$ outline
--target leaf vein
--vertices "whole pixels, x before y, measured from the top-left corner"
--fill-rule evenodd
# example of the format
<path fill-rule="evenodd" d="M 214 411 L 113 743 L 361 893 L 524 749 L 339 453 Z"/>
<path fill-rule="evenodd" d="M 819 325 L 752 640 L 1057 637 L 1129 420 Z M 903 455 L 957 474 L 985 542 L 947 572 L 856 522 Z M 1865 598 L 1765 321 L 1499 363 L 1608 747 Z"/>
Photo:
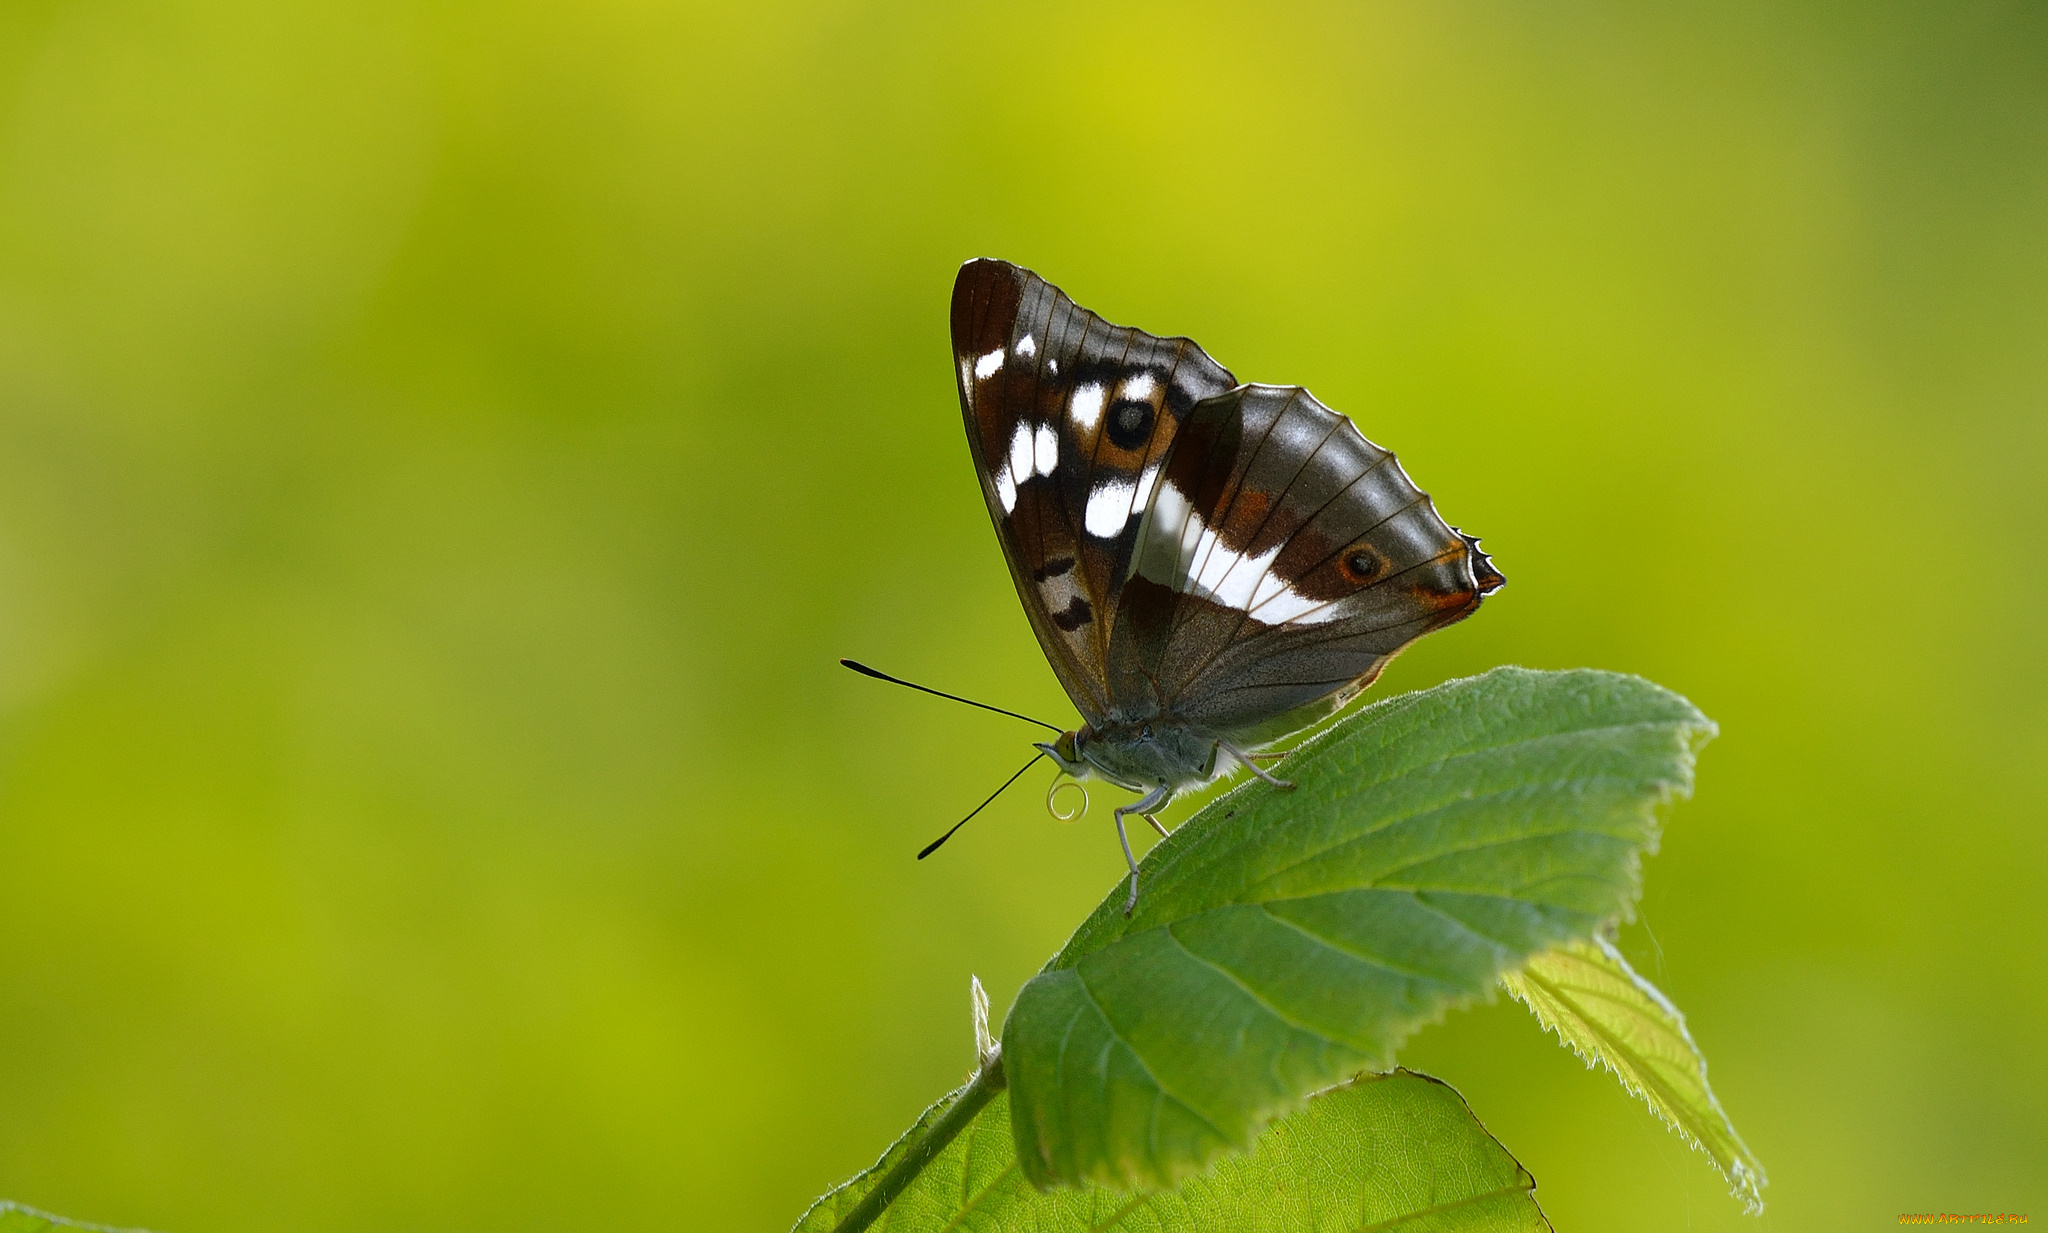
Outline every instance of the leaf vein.
<path fill-rule="evenodd" d="M 1332 842 L 1304 853 L 1296 859 L 1269 872 L 1246 890 L 1252 892 L 1304 866 L 1319 860 L 1344 847 L 1416 822 L 1430 819 L 1459 808 L 1467 808 L 1538 787 L 1584 786 L 1596 783 L 1614 781 L 1614 777 L 1590 776 L 1571 780 L 1516 784 L 1493 791 L 1464 796 L 1406 813 L 1393 815 L 1364 829 L 1349 832 Z M 1587 828 L 1567 828 L 1559 831 L 1524 834 L 1517 839 L 1551 838 L 1574 833 L 1581 833 L 1615 839 L 1620 837 Z M 1424 859 L 1458 854 L 1461 849 L 1444 849 Z M 1217 849 L 1215 859 L 1227 859 L 1232 853 L 1227 849 Z M 1192 871 L 1198 874 L 1203 866 L 1196 865 Z"/>
<path fill-rule="evenodd" d="M 1376 1233 L 1380 1230 L 1394 1229 L 1431 1215 L 1452 1211 L 1478 1203 L 1519 1193 L 1526 1194 L 1531 1187 L 1519 1182 L 1485 1193 L 1465 1196 L 1446 1203 L 1438 1204 L 1404 1213 L 1390 1220 L 1359 1226 L 1353 1233 Z"/>
<path fill-rule="evenodd" d="M 1282 1011 L 1230 969 L 1192 950 L 1173 931 L 1173 925 L 1168 925 L 1162 931 L 1181 951 L 1199 964 L 1217 972 L 1275 1018 L 1291 1028 L 1322 1039 L 1329 1039 L 1327 1034 L 1300 1022 Z"/>
<path fill-rule="evenodd" d="M 1429 862 L 1515 844 L 1580 835 L 1611 840 L 1625 845 L 1631 841 L 1603 831 L 1574 826 L 1553 830 L 1537 831 L 1465 846 L 1438 848 L 1405 864 L 1380 872 L 1368 886 L 1386 885 L 1382 880 L 1414 869 Z M 1254 897 L 1263 889 L 1351 844 L 1396 825 L 1428 817 L 1450 807 L 1446 806 L 1409 816 L 1389 825 L 1349 837 L 1316 850 L 1273 870 L 1246 889 L 1244 902 L 1260 902 Z"/>
<path fill-rule="evenodd" d="M 1115 1209 L 1101 1221 L 1091 1224 L 1088 1228 L 1088 1233 L 1103 1233 L 1118 1226 L 1124 1218 L 1137 1208 L 1148 1204 L 1152 1196 L 1140 1193 L 1135 1195 L 1128 1201 Z"/>
<path fill-rule="evenodd" d="M 1383 958 L 1365 953 L 1343 944 L 1300 923 L 1279 915 L 1271 910 L 1270 902 L 1306 902 L 1305 898 L 1300 900 L 1277 900 L 1255 905 L 1274 921 L 1303 935 L 1312 941 L 1358 962 L 1397 975 L 1434 984 L 1455 988 L 1451 983 L 1428 973 L 1400 966 Z"/>
<path fill-rule="evenodd" d="M 974 1210 L 1005 1181 L 1018 1172 L 1021 1166 L 1018 1160 L 1013 1156 L 1012 1160 L 986 1185 L 970 1197 L 964 1196 L 960 1210 L 943 1226 L 941 1233 L 946 1233 L 959 1228 Z"/>
<path fill-rule="evenodd" d="M 1086 974 L 1077 967 L 1075 971 L 1083 997 L 1102 1021 L 1114 1044 L 1121 1044 L 1141 1069 L 1159 1095 L 1171 1100 L 1197 1119 L 1225 1144 L 1235 1141 L 1202 1112 L 1168 1089 L 1134 1045 L 1123 1037 L 1101 1006 L 1088 982 Z"/>
<path fill-rule="evenodd" d="M 1361 792 L 1425 772 L 1438 770 L 1456 763 L 1531 745 L 1577 743 L 1584 738 L 1606 733 L 1620 733 L 1649 729 L 1694 729 L 1701 726 L 1698 722 L 1679 718 L 1642 720 L 1553 731 L 1518 737 L 1496 744 L 1460 748 L 1443 756 L 1394 768 L 1381 779 L 1359 779 L 1355 784 Z M 1345 742 L 1324 743 L 1320 735 L 1314 745 L 1297 751 L 1307 755 L 1305 762 L 1320 761 L 1325 751 L 1333 751 L 1359 742 L 1359 738 L 1381 725 L 1377 723 L 1362 724 Z"/>
<path fill-rule="evenodd" d="M 1381 880 L 1398 876 L 1433 862 L 1455 857 L 1472 855 L 1493 849 L 1504 848 L 1533 841 L 1555 839 L 1575 835 L 1611 840 L 1626 847 L 1628 841 L 1603 831 L 1580 827 L 1567 827 L 1558 830 L 1536 831 L 1511 837 L 1489 840 L 1462 846 L 1436 849 L 1406 864 L 1384 871 L 1376 876 L 1370 885 L 1378 886 L 1383 884 Z"/>
<path fill-rule="evenodd" d="M 1574 1012 L 1573 1016 L 1587 1034 L 1605 1046 L 1588 1062 L 1596 1062 L 1615 1076 L 1632 1093 L 1649 1104 L 1658 1118 L 1695 1146 L 1702 1146 L 1700 1138 L 1679 1111 L 1694 1104 L 1690 1093 L 1682 1092 L 1659 1072 L 1656 1062 L 1633 1047 L 1599 1021 Z M 1542 987 L 1546 993 L 1567 1007 L 1572 1003 L 1561 994 L 1558 984 L 1525 972 L 1525 978 Z M 1710 1108 L 1725 1121 L 1717 1100 L 1708 1089 L 1703 1095 Z M 1696 1072 L 1685 1076 L 1689 1080 L 1704 1077 Z M 1708 1127 L 1716 1132 L 1718 1139 L 1719 1127 Z"/>
<path fill-rule="evenodd" d="M 1411 895 L 1418 906 L 1450 923 L 1456 927 L 1490 945 L 1500 952 L 1510 955 L 1520 955 L 1529 953 L 1527 949 L 1519 945 L 1514 945 L 1484 932 L 1462 919 L 1427 901 L 1419 891 L 1410 890 Z M 1487 898 L 1499 899 L 1506 898 L 1501 896 L 1483 896 Z M 1522 901 L 1509 898 L 1508 902 L 1521 903 Z"/>

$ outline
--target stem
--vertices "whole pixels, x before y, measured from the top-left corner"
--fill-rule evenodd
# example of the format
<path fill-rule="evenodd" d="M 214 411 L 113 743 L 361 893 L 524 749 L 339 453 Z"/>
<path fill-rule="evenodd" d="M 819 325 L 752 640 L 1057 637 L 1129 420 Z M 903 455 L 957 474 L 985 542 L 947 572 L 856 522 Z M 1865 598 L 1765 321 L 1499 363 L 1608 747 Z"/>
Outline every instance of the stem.
<path fill-rule="evenodd" d="M 857 1233 L 868 1228 L 926 1167 L 974 1118 L 1007 1083 L 999 1052 L 989 1056 L 957 1098 L 861 1201 L 833 1228 L 832 1233 Z"/>

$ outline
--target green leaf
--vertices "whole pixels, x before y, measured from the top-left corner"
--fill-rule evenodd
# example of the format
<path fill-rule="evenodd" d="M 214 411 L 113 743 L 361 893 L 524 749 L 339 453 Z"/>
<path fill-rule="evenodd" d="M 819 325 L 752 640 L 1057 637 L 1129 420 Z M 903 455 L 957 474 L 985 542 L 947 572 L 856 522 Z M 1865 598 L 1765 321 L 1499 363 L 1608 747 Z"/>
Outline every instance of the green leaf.
<path fill-rule="evenodd" d="M 1706 1062 L 1690 1036 L 1681 1013 L 1661 992 L 1633 971 L 1620 953 L 1602 936 L 1588 942 L 1568 944 L 1533 959 L 1520 973 L 1503 976 L 1502 985 L 1590 1066 L 1603 1065 L 1682 1138 L 1710 1158 L 1750 1215 L 1761 1214 L 1765 1173 L 1722 1110 L 1707 1081 Z"/>
<path fill-rule="evenodd" d="M 1550 1230 L 1533 1196 L 1534 1180 L 1483 1128 L 1453 1088 L 1425 1076 L 1399 1071 L 1365 1078 L 1315 1096 L 1302 1110 L 1268 1128 L 1249 1154 L 1225 1160 L 1173 1191 L 1134 1194 L 1095 1187 L 1040 1192 L 1024 1177 L 1014 1154 L 1005 1097 L 998 1095 L 963 1133 L 938 1155 L 870 1228 L 892 1233 L 971 1229 L 980 1233 L 1132 1230 L 1147 1233 L 1310 1233 L 1383 1229 L 1501 1233 Z M 796 1225 L 796 1233 L 828 1233 L 956 1097 L 935 1105 L 875 1166 L 819 1200 Z"/>
<path fill-rule="evenodd" d="M 84 1230 L 88 1233 L 143 1233 L 139 1230 L 122 1230 L 67 1220 L 9 1201 L 0 1201 L 0 1233 L 48 1233 L 52 1230 Z"/>
<path fill-rule="evenodd" d="M 1254 780 L 1210 804 L 1147 856 L 1136 915 L 1122 916 L 1122 890 L 1113 891 L 1051 963 L 1022 988 L 1002 1032 L 1013 1127 L 1024 1172 L 1034 1184 L 1170 1185 L 1226 1150 L 1247 1147 L 1263 1125 L 1348 1073 L 1385 1067 L 1399 1041 L 1452 1006 L 1489 993 L 1497 977 L 1552 946 L 1589 936 L 1633 905 L 1640 854 L 1655 844 L 1657 806 L 1690 792 L 1695 750 L 1714 734 L 1713 725 L 1683 698 L 1639 678 L 1601 672 L 1503 669 L 1364 707 L 1288 758 L 1283 773 L 1299 786 L 1289 793 Z"/>

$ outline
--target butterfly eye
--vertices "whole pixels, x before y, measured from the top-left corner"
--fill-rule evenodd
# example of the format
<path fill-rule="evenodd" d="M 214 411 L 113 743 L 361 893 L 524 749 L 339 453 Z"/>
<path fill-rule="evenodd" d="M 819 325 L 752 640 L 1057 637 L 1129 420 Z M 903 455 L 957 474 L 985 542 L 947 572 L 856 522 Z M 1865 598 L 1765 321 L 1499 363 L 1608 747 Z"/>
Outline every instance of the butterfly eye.
<path fill-rule="evenodd" d="M 1369 581 L 1378 574 L 1381 568 L 1381 561 L 1377 556 L 1369 551 L 1361 549 L 1347 554 L 1341 562 L 1341 567 L 1347 578 L 1354 582 L 1361 583 Z"/>
<path fill-rule="evenodd" d="M 1107 424 L 1107 432 L 1112 443 L 1121 449 L 1134 450 L 1146 444 L 1150 438 L 1155 412 L 1149 401 L 1126 400 L 1118 402 L 1111 411 Z"/>
<path fill-rule="evenodd" d="M 1139 735 L 1141 740 L 1150 740 L 1153 734 L 1151 725 L 1145 724 L 1141 726 Z"/>

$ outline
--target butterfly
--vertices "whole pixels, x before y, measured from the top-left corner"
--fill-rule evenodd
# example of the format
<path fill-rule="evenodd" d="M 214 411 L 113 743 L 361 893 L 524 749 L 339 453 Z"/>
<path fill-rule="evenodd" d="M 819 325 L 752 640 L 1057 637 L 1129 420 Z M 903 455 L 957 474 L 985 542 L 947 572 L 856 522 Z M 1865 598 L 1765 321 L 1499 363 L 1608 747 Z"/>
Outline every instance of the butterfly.
<path fill-rule="evenodd" d="M 1475 539 L 1447 525 L 1393 456 L 1299 386 L 1242 384 L 1192 341 L 1110 324 L 1031 271 L 997 259 L 974 259 L 959 270 L 951 301 L 951 335 L 963 416 L 975 469 L 1014 585 L 1046 657 L 1085 724 L 1036 747 L 1070 777 L 1100 779 L 1141 795 L 1114 813 L 1130 876 L 1126 915 L 1136 906 L 1139 874 L 1124 822 L 1137 813 L 1165 834 L 1155 815 L 1178 793 L 1241 768 L 1288 788 L 1253 760 L 1267 746 L 1330 717 L 1369 686 L 1393 657 L 1418 637 L 1468 616 L 1505 580 Z"/>

